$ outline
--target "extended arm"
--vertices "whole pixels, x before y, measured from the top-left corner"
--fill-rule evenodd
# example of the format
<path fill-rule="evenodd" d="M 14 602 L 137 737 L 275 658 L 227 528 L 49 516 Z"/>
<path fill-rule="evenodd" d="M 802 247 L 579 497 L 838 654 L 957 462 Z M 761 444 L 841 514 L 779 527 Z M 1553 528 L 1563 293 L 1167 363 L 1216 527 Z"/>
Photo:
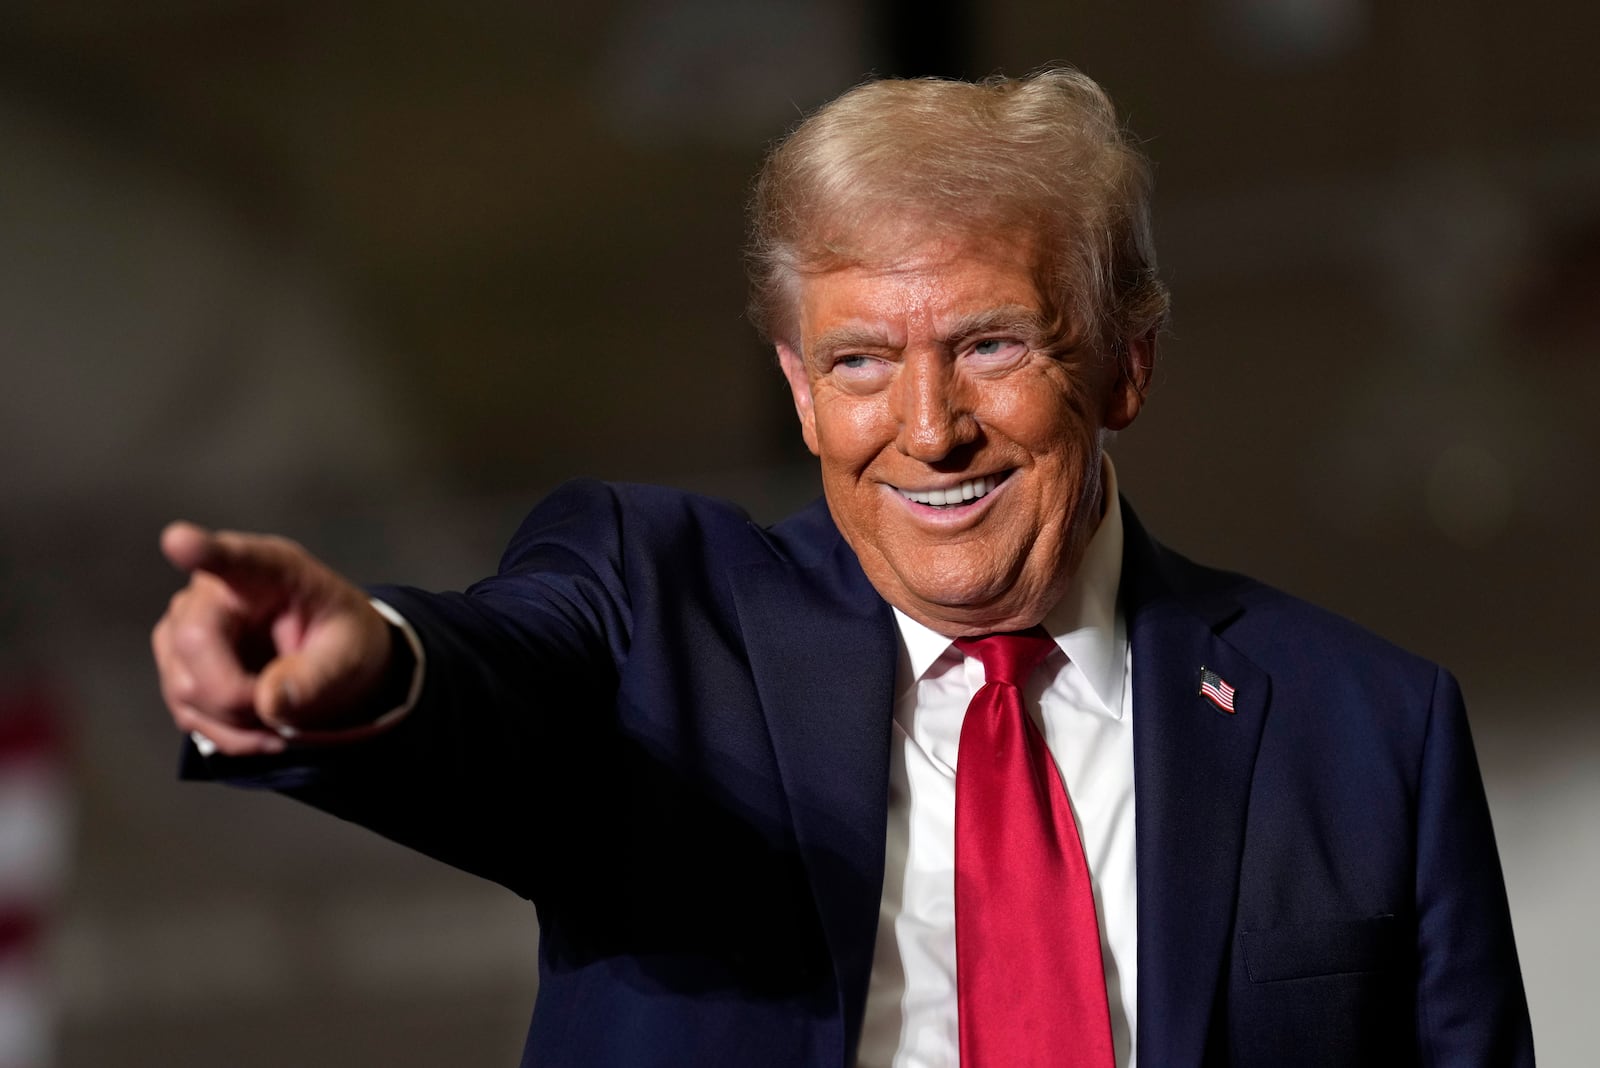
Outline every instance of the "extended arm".
<path fill-rule="evenodd" d="M 186 753 L 185 776 L 278 790 L 532 897 L 534 856 L 564 833 L 576 790 L 594 778 L 608 746 L 609 705 L 627 629 L 613 501 L 591 482 L 557 493 L 528 518 L 496 576 L 461 594 L 433 594 L 395 586 L 374 591 L 420 634 L 425 669 L 415 710 L 384 729 L 363 729 L 404 698 L 414 668 L 400 634 L 372 609 L 368 593 L 344 581 L 292 543 L 250 535 L 208 535 L 189 526 L 168 532 L 166 546 L 175 563 L 199 568 L 156 629 L 154 640 L 164 695 L 177 725 L 217 742 L 219 756 Z M 525 848 L 507 848 L 508 833 Z"/>

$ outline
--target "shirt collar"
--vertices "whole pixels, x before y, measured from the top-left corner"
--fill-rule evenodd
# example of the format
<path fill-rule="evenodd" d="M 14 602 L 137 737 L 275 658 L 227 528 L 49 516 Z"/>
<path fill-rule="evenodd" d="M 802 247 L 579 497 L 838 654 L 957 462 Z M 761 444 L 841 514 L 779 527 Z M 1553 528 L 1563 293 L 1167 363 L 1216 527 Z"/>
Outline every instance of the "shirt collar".
<path fill-rule="evenodd" d="M 1117 609 L 1124 536 L 1115 470 L 1109 456 L 1102 454 L 1103 512 L 1065 595 L 1045 616 L 1042 625 L 1083 678 L 1105 711 L 1116 719 L 1122 719 L 1127 643 L 1124 624 Z M 893 609 L 900 638 L 901 656 L 898 691 L 902 693 L 919 679 L 952 647 L 952 640 Z"/>

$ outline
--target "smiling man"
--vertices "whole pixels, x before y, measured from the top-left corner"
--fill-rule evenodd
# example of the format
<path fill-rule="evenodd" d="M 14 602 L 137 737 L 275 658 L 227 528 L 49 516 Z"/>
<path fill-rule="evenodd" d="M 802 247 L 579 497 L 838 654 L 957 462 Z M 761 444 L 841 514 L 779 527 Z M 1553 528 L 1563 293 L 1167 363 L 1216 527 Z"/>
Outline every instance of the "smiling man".
<path fill-rule="evenodd" d="M 163 693 L 176 724 L 191 735 L 188 775 L 278 789 L 510 887 L 539 906 L 541 984 L 523 1064 L 885 1066 L 1526 1064 L 1533 1052 L 1490 822 L 1458 692 L 1450 676 L 1349 624 L 1244 578 L 1196 566 L 1154 542 L 1119 496 L 1106 438 L 1133 423 L 1144 401 L 1167 304 L 1149 235 L 1147 168 L 1096 84 L 1058 69 L 1020 80 L 876 82 L 854 89 L 803 122 L 767 159 L 752 205 L 752 317 L 775 345 L 807 445 L 820 460 L 825 501 L 768 529 L 722 503 L 653 487 L 572 483 L 533 509 L 494 575 L 461 594 L 355 589 L 290 542 L 174 524 L 162 548 L 191 578 L 153 634 Z"/>
<path fill-rule="evenodd" d="M 918 622 L 951 637 L 1026 629 L 1062 597 L 1103 508 L 1101 453 L 1104 434 L 1133 422 L 1149 375 L 1150 336 L 1135 338 L 1137 382 L 1098 350 L 1052 332 L 1054 296 L 1040 290 L 1041 257 L 1030 234 L 1004 233 L 937 240 L 803 281 L 794 342 L 778 341 L 778 356 L 792 389 L 806 444 L 821 460 L 824 489 L 834 520 L 882 596 Z"/>

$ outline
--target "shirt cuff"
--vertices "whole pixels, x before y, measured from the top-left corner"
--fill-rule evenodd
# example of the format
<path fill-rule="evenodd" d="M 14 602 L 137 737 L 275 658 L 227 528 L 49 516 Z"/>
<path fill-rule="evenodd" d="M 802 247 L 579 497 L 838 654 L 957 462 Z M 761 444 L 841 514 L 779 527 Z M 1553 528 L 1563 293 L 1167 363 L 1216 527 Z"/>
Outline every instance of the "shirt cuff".
<path fill-rule="evenodd" d="M 412 677 L 403 702 L 371 722 L 357 727 L 333 730 L 300 730 L 286 725 L 276 728 L 276 733 L 288 741 L 299 744 L 336 744 L 361 740 L 382 732 L 408 715 L 419 700 L 424 680 L 425 654 L 420 638 L 406 619 L 392 606 L 376 598 L 370 598 L 370 604 L 387 622 L 399 630 L 411 652 L 414 662 Z M 201 757 L 209 757 L 218 751 L 216 744 L 197 731 L 191 731 L 190 738 Z"/>

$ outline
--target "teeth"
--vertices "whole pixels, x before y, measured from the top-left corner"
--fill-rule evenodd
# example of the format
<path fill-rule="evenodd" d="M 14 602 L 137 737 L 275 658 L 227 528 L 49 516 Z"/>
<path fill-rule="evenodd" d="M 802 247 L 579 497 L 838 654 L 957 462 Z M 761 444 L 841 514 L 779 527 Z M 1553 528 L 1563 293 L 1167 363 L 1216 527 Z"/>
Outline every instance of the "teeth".
<path fill-rule="evenodd" d="M 935 489 L 927 491 L 899 490 L 902 495 L 913 502 L 939 507 L 957 504 L 982 498 L 994 490 L 999 483 L 999 479 L 992 476 L 986 476 L 975 479 L 966 480 L 956 486 L 945 489 Z"/>

